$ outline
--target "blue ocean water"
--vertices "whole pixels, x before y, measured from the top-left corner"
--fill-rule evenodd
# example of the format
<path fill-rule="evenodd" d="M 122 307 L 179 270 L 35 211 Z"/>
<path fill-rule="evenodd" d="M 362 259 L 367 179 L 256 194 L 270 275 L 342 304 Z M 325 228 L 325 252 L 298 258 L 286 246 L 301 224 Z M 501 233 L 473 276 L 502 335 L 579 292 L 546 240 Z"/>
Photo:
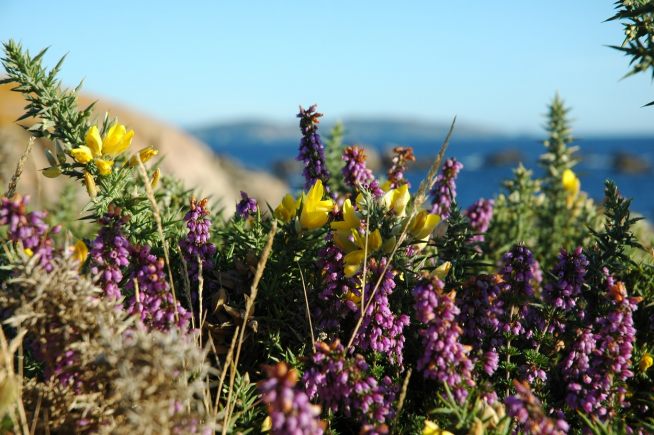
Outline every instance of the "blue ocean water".
<path fill-rule="evenodd" d="M 627 153 L 648 164 L 654 164 L 654 138 L 584 138 L 576 140 L 575 144 L 580 147 L 578 154 L 580 161 L 575 170 L 581 181 L 581 189 L 600 202 L 603 196 L 604 180 L 608 178 L 616 182 L 622 194 L 633 199 L 632 210 L 642 214 L 650 220 L 654 220 L 654 174 L 652 170 L 635 174 L 620 172 L 614 169 L 613 161 L 616 153 Z M 502 181 L 511 177 L 515 163 L 500 165 L 489 165 L 487 159 L 500 152 L 508 150 L 519 151 L 523 165 L 532 170 L 537 177 L 543 172 L 536 162 L 544 150 L 543 143 L 534 138 L 521 138 L 482 140 L 460 139 L 454 138 L 448 149 L 447 156 L 454 157 L 463 163 L 464 168 L 460 174 L 457 186 L 459 204 L 464 208 L 481 197 L 490 198 L 502 190 Z M 271 171 L 276 162 L 294 158 L 297 153 L 297 142 L 272 146 L 264 146 L 257 144 L 244 144 L 237 147 L 222 147 L 216 144 L 210 144 L 216 152 L 227 156 L 240 162 L 250 168 Z M 424 168 L 435 157 L 440 143 L 413 143 L 414 152 L 424 169 L 411 171 L 407 176 L 415 188 L 427 171 Z M 392 145 L 375 144 L 371 145 L 382 153 Z M 291 180 L 292 185 L 299 180 Z"/>

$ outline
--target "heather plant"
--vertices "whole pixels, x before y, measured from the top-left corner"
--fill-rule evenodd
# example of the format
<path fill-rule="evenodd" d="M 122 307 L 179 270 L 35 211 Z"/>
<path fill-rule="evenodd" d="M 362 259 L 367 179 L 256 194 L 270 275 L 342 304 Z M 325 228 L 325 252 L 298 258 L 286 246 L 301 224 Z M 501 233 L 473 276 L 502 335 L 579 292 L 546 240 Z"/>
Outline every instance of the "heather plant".
<path fill-rule="evenodd" d="M 614 183 L 607 182 L 602 205 L 588 199 L 574 170 L 575 154 L 567 108 L 558 96 L 549 104 L 541 176 L 520 165 L 499 195 L 465 204 L 457 202 L 457 177 L 467 176 L 454 156 L 444 160 L 454 123 L 421 185 L 409 186 L 406 166 L 415 159 L 410 147 L 397 147 L 385 180 L 368 168 L 363 147 L 344 143 L 340 124 L 322 144 L 317 106 L 300 109 L 298 137 L 305 184 L 275 204 L 259 203 L 243 191 L 234 214 L 228 216 L 147 161 L 157 154 L 155 146 L 132 151 L 131 139 L 139 134 L 108 116 L 96 122 L 91 109 L 78 110 L 75 90 L 64 90 L 55 77 L 61 64 L 49 71 L 15 42 L 7 42 L 3 62 L 10 83 L 29 100 L 22 120 L 34 134 L 52 141 L 44 177 L 70 177 L 90 198 L 82 210 L 70 208 L 48 214 L 31 209 L 25 196 L 2 197 L 0 205 L 0 299 L 2 328 L 0 378 L 2 428 L 15 433 L 41 432 L 146 433 L 424 433 L 648 433 L 654 424 L 651 369 L 654 364 L 652 337 L 654 265 L 637 234 L 628 199 L 622 197 Z"/>

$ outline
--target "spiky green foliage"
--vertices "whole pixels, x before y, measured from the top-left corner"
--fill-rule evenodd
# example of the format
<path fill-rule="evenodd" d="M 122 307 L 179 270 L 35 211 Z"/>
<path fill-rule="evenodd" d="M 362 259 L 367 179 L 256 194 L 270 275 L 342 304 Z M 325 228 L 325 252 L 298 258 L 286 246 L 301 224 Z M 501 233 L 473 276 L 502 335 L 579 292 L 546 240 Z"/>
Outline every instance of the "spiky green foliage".
<path fill-rule="evenodd" d="M 632 67 L 625 77 L 650 70 L 654 78 L 654 3 L 650 0 L 618 0 L 615 3 L 616 14 L 607 20 L 620 20 L 623 24 L 625 38 L 621 45 L 612 47 L 623 52 L 625 56 L 630 57 L 630 64 Z M 654 105 L 653 101 L 646 105 Z"/>
<path fill-rule="evenodd" d="M 90 124 L 93 104 L 80 111 L 78 107 L 77 92 L 82 84 L 73 90 L 63 89 L 57 75 L 64 62 L 65 56 L 49 71 L 42 66 L 42 59 L 48 49 L 45 49 L 33 56 L 18 43 L 12 40 L 3 44 L 5 56 L 2 61 L 8 77 L 0 81 L 0 83 L 14 83 L 18 84 L 12 90 L 22 93 L 28 103 L 25 109 L 25 114 L 19 118 L 19 121 L 34 117 L 38 121 L 27 128 L 34 135 L 64 142 L 65 146 L 69 148 L 83 143 L 85 134 Z"/>
<path fill-rule="evenodd" d="M 345 189 L 345 184 L 342 172 L 343 161 L 342 158 L 344 147 L 343 140 L 345 133 L 344 123 L 338 121 L 332 128 L 325 141 L 325 157 L 327 168 L 332 177 L 329 182 L 330 188 L 336 191 L 341 191 Z"/>

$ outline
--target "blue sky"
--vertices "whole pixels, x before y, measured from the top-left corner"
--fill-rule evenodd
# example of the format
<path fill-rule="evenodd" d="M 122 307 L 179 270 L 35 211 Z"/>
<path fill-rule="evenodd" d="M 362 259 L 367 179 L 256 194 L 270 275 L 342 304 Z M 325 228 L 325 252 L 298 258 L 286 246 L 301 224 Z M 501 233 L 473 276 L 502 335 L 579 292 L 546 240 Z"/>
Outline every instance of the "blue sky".
<path fill-rule="evenodd" d="M 47 61 L 51 66 L 62 53 L 70 52 L 61 76 L 66 84 L 74 85 L 84 77 L 86 90 L 132 106 L 179 125 L 188 126 L 220 121 L 255 118 L 293 122 L 298 104 L 317 103 L 329 120 L 352 116 L 395 116 L 441 121 L 457 115 L 461 121 L 481 124 L 511 133 L 540 132 L 546 104 L 557 90 L 573 108 L 575 130 L 582 134 L 654 133 L 654 109 L 640 107 L 654 98 L 654 89 L 647 74 L 620 80 L 628 69 L 628 58 L 605 46 L 622 42 L 621 24 L 602 22 L 613 13 L 613 0 L 447 1 L 334 1 L 322 2 L 290 1 L 113 1 L 109 2 L 4 0 L 0 2 L 0 39 L 16 38 L 32 51 L 51 45 Z"/>

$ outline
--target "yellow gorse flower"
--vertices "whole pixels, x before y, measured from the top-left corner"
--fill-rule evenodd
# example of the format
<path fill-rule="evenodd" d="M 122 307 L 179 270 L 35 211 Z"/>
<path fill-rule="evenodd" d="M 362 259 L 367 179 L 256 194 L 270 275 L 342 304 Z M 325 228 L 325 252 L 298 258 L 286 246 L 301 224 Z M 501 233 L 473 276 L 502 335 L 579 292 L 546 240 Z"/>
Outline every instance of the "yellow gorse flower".
<path fill-rule="evenodd" d="M 275 208 L 274 213 L 275 217 L 285 223 L 289 223 L 296 215 L 301 201 L 295 199 L 292 195 L 286 194 L 279 205 Z"/>
<path fill-rule="evenodd" d="M 383 202 L 386 208 L 393 212 L 396 216 L 403 217 L 405 214 L 407 205 L 410 199 L 410 194 L 408 190 L 408 184 L 404 184 L 396 189 L 392 189 L 385 193 L 383 197 Z"/>
<path fill-rule="evenodd" d="M 95 181 L 92 176 L 88 171 L 84 171 L 84 182 L 87 192 L 92 199 L 96 197 L 97 193 L 97 187 Z"/>
<path fill-rule="evenodd" d="M 93 156 L 92 152 L 90 148 L 86 146 L 82 146 L 75 148 L 70 151 L 71 155 L 75 161 L 82 164 L 86 164 L 92 160 Z"/>
<path fill-rule="evenodd" d="M 94 161 L 100 175 L 109 175 L 112 171 L 115 157 L 129 149 L 134 133 L 133 129 L 128 131 L 124 125 L 118 123 L 111 126 L 103 138 L 101 137 L 97 126 L 91 126 L 85 136 L 85 144 L 70 150 L 70 155 L 77 162 L 85 165 L 92 161 Z"/>
<path fill-rule="evenodd" d="M 429 420 L 425 420 L 425 425 L 422 432 L 422 435 L 454 435 L 454 434 L 448 431 L 439 428 L 439 426 L 435 423 Z"/>
<path fill-rule="evenodd" d="M 568 208 L 571 208 L 580 191 L 580 181 L 573 171 L 570 169 L 565 169 L 562 175 L 562 185 L 567 195 L 566 198 L 566 203 Z"/>
<path fill-rule="evenodd" d="M 71 257 L 76 260 L 77 260 L 80 266 L 85 262 L 88 256 L 88 248 L 82 240 L 77 240 L 73 247 L 73 249 Z"/>
<path fill-rule="evenodd" d="M 158 150 L 150 146 L 145 148 L 144 148 L 139 151 L 138 155 L 142 163 L 146 162 L 158 154 Z M 129 161 L 129 166 L 132 167 L 138 165 L 138 161 L 135 155 Z"/>
<path fill-rule="evenodd" d="M 305 229 L 314 229 L 319 228 L 325 225 L 329 218 L 329 213 L 334 209 L 334 202 L 330 199 L 323 199 L 324 193 L 324 188 L 321 180 L 317 180 L 311 188 L 302 198 L 302 209 L 300 217 L 300 226 Z"/>
<path fill-rule="evenodd" d="M 434 275 L 439 278 L 439 279 L 444 281 L 447 276 L 449 273 L 452 267 L 452 263 L 448 261 L 446 261 L 437 267 L 434 271 Z"/>
<path fill-rule="evenodd" d="M 160 168 L 156 168 L 156 169 L 153 174 L 151 182 L 151 188 L 154 189 L 157 187 L 161 174 Z"/>
<path fill-rule="evenodd" d="M 426 210 L 420 210 L 412 219 L 407 230 L 415 239 L 425 241 L 427 240 L 435 228 L 441 220 L 441 217 L 435 214 L 431 214 Z"/>
<path fill-rule="evenodd" d="M 642 373 L 643 372 L 647 371 L 654 363 L 654 358 L 649 353 L 645 353 L 640 360 L 639 365 L 639 369 Z"/>

